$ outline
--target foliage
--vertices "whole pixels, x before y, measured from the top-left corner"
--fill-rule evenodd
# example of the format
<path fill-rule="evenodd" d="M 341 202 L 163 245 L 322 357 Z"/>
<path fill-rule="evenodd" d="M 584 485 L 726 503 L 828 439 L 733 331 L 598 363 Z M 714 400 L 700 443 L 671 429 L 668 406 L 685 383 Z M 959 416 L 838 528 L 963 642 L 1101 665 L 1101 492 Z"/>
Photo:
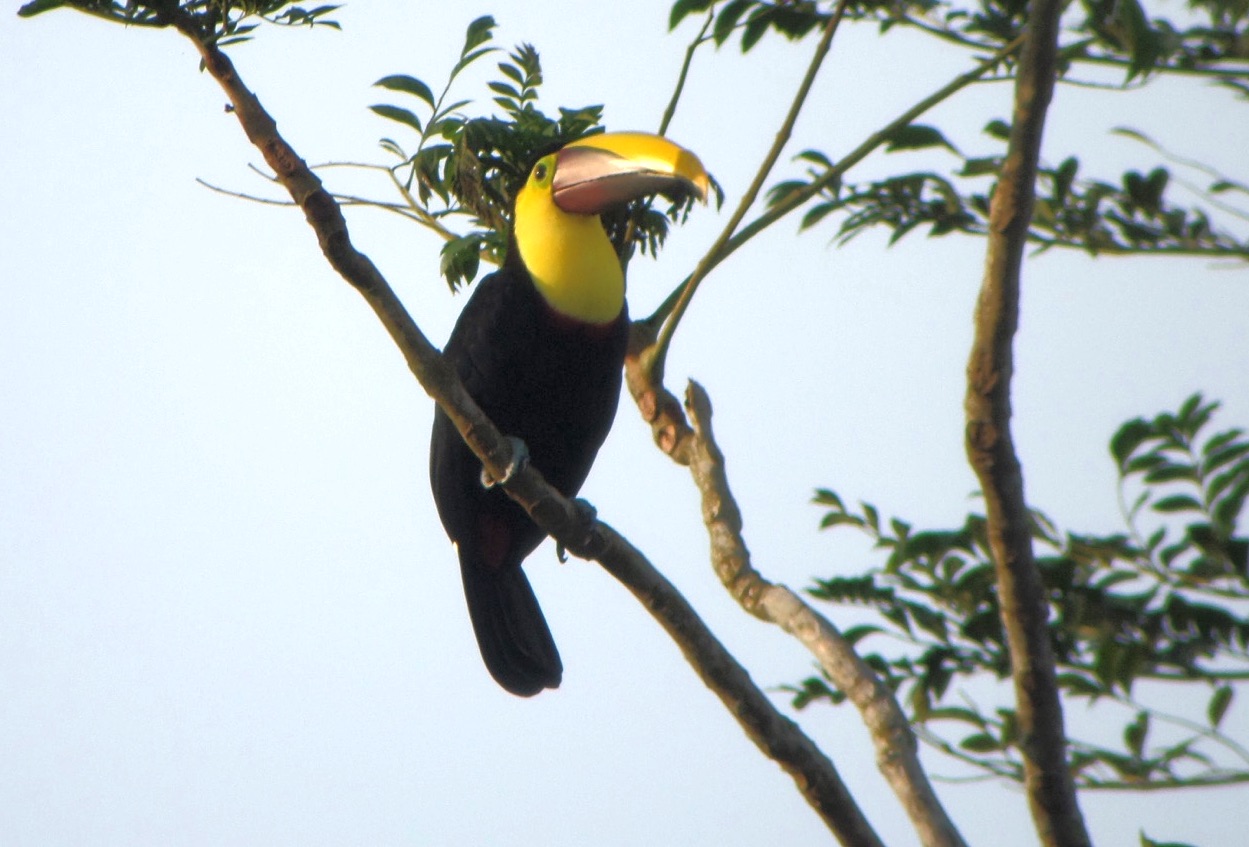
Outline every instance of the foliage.
<path fill-rule="evenodd" d="M 542 153 L 600 129 L 601 105 L 559 110 L 559 118 L 552 118 L 537 108 L 542 77 L 539 55 L 531 45 L 521 44 L 496 66 L 500 76 L 486 83 L 494 104 L 504 116 L 469 117 L 465 110 L 471 100 L 446 101 L 458 74 L 483 57 L 499 50 L 490 44 L 496 21 L 487 15 L 470 23 L 461 53 L 437 99 L 423 81 L 408 75 L 389 75 L 375 85 L 415 98 L 417 108 L 429 114 L 424 121 L 409 109 L 391 105 L 374 105 L 373 112 L 401 124 L 417 135 L 416 151 L 410 154 L 394 139 L 382 138 L 381 146 L 402 161 L 391 170 L 402 178 L 396 181 L 414 212 L 426 220 L 439 221 L 446 241 L 442 251 L 441 273 L 452 288 L 472 281 L 478 273 L 481 259 L 500 265 L 507 249 L 512 199 L 525 180 L 532 162 Z M 618 251 L 624 256 L 634 242 L 653 255 L 666 237 L 668 218 L 674 219 L 689 205 L 676 202 L 666 215 L 641 202 L 605 221 Z M 469 219 L 467 232 L 454 232 L 444 224 L 453 215 Z"/>
<path fill-rule="evenodd" d="M 1079 157 L 1068 155 L 1039 173 L 1038 197 L 1029 237 L 1039 248 L 1068 247 L 1092 253 L 1164 253 L 1249 259 L 1249 234 L 1242 231 L 1249 212 L 1226 204 L 1228 193 L 1249 194 L 1244 185 L 1192 162 L 1182 161 L 1186 171 L 1204 171 L 1209 184 L 1189 190 L 1203 206 L 1189 208 L 1166 191 L 1177 181 L 1161 164 L 1145 173 L 1129 171 L 1112 180 L 1079 175 Z M 983 131 L 1001 147 L 1002 153 L 965 155 L 937 128 L 911 121 L 881 135 L 876 145 L 888 152 L 941 151 L 954 158 L 949 168 L 927 166 L 910 172 L 895 166 L 885 178 L 853 184 L 844 180 L 845 165 L 822 150 L 807 150 L 796 158 L 806 169 L 805 177 L 782 180 L 769 191 L 771 209 L 786 208 L 794 197 L 809 201 L 801 226 L 809 229 L 829 217 L 839 221 L 835 237 L 841 244 L 875 226 L 888 228 L 891 244 L 920 227 L 933 236 L 955 233 L 983 235 L 987 232 L 988 205 L 1010 131 L 1008 122 L 994 118 Z M 1188 25 L 1148 17 L 1136 0 L 1115 3 L 1086 0 L 1079 15 L 1068 15 L 1061 54 L 1061 80 L 1079 83 L 1073 69 L 1113 66 L 1125 69 L 1124 84 L 1141 84 L 1163 72 L 1204 73 L 1245 97 L 1249 89 L 1249 8 L 1242 0 L 1212 0 L 1191 5 Z M 968 5 L 927 0 L 882 3 L 875 0 L 848 3 L 846 14 L 849 21 L 876 23 L 882 34 L 898 28 L 921 32 L 981 55 L 996 52 L 1016 42 L 1022 34 L 1027 4 L 1021 0 L 998 0 Z M 715 4 L 702 0 L 678 0 L 671 9 L 670 26 L 675 27 L 691 14 L 703 12 L 714 19 L 709 38 L 718 46 L 739 32 L 741 50 L 750 51 L 768 31 L 796 40 L 826 22 L 833 11 L 812 2 L 783 3 L 744 0 Z M 1119 131 L 1156 147 L 1146 136 L 1132 130 Z"/>
<path fill-rule="evenodd" d="M 1249 679 L 1249 539 L 1236 531 L 1249 491 L 1249 439 L 1240 428 L 1210 434 L 1208 427 L 1217 406 L 1194 394 L 1177 411 L 1126 422 L 1109 442 L 1125 500 L 1126 533 L 1106 535 L 1061 533 L 1045 515 L 1034 512 L 1031 529 L 1050 606 L 1050 631 L 1062 691 L 1069 702 L 1112 706 L 1122 720 L 1122 750 L 1072 739 L 1071 766 L 1082 788 L 1206 785 L 1249 780 L 1249 754 L 1219 731 L 1237 687 Z M 970 514 L 959 528 L 919 531 L 900 519 L 885 522 L 871 504 L 850 510 L 833 490 L 820 490 L 814 501 L 827 508 L 821 527 L 854 529 L 866 534 L 888 558 L 859 576 L 819 579 L 810 594 L 830 603 L 866 607 L 878 613 L 881 624 L 862 626 L 846 633 L 855 642 L 888 634 L 889 645 L 863 657 L 892 688 L 902 693 L 922 737 L 948 754 L 998 776 L 1022 779 L 1016 720 L 1012 708 L 982 709 L 970 700 L 951 704 L 951 695 L 979 678 L 1005 678 L 1010 672 L 983 515 Z M 1204 715 L 1194 718 L 1170 715 L 1149 706 L 1149 683 L 1185 684 L 1209 691 Z M 843 695 L 818 676 L 790 689 L 799 708 L 821 699 L 840 703 Z M 1167 724 L 1180 735 L 1150 746 L 1150 731 L 1156 724 Z M 952 741 L 938 733 L 936 727 L 964 726 L 962 736 Z"/>
<path fill-rule="evenodd" d="M 1064 72 L 1079 64 L 1108 64 L 1125 68 L 1127 81 L 1159 72 L 1217 70 L 1220 64 L 1249 60 L 1249 6 L 1241 0 L 1196 0 L 1188 5 L 1187 20 L 1150 18 L 1140 0 L 1085 0 L 1065 19 L 1067 40 L 1061 54 Z M 1025 0 L 987 0 L 969 5 L 944 0 L 850 0 L 845 11 L 849 20 L 875 23 L 883 34 L 897 27 L 917 30 L 971 50 L 992 51 L 1017 39 L 1023 32 L 1027 7 Z M 739 32 L 742 52 L 750 51 L 769 30 L 793 40 L 805 36 L 823 24 L 832 12 L 809 0 L 734 0 L 718 5 L 709 0 L 677 0 L 670 11 L 669 26 L 674 29 L 689 15 L 704 12 L 714 16 L 713 37 L 718 46 Z"/>
<path fill-rule="evenodd" d="M 669 20 L 670 28 L 675 28 L 687 15 L 698 12 L 714 13 L 713 41 L 720 46 L 737 30 L 741 29 L 741 47 L 744 53 L 754 47 L 770 29 L 791 39 L 801 38 L 826 22 L 829 14 L 820 11 L 816 3 L 805 0 L 798 2 L 779 3 L 754 0 L 731 0 L 714 10 L 712 0 L 679 0 L 672 7 Z"/>
<path fill-rule="evenodd" d="M 1098 180 L 1078 178 L 1079 159 L 1071 155 L 1055 167 L 1042 167 L 1038 176 L 1038 193 L 1028 238 L 1041 248 L 1064 247 L 1099 253 L 1166 253 L 1249 258 L 1249 240 L 1215 228 L 1205 211 L 1176 205 L 1165 193 L 1172 180 L 1168 169 L 1160 166 L 1145 174 L 1128 170 L 1117 185 Z M 992 184 L 1001 166 L 1001 157 L 963 157 L 937 128 L 913 123 L 886 137 L 886 152 L 938 149 L 957 156 L 961 163 L 945 175 L 929 170 L 894 175 L 861 184 L 849 185 L 824 179 L 834 164 L 819 151 L 806 151 L 800 157 L 808 166 L 807 178 L 783 181 L 770 190 L 773 205 L 819 181 L 826 183 L 802 219 L 803 229 L 813 227 L 833 212 L 843 214 L 835 237 L 842 244 L 876 225 L 889 228 L 891 244 L 922 225 L 933 237 L 957 232 L 986 235 Z M 1241 188 L 1226 177 L 1216 176 L 1206 191 L 1207 197 Z M 1010 127 L 996 119 L 985 127 L 986 134 L 1004 141 Z M 979 182 L 979 190 L 968 187 Z"/>
<path fill-rule="evenodd" d="M 195 27 L 205 40 L 223 46 L 248 40 L 260 22 L 288 26 L 324 26 L 339 30 L 340 24 L 326 17 L 338 9 L 340 5 L 323 5 L 308 10 L 287 0 L 191 0 L 187 2 L 170 2 L 166 0 L 131 0 L 124 3 L 117 0 L 33 0 L 20 8 L 19 16 L 28 17 L 57 8 L 71 8 L 129 26 L 170 27 L 177 17 Z"/>

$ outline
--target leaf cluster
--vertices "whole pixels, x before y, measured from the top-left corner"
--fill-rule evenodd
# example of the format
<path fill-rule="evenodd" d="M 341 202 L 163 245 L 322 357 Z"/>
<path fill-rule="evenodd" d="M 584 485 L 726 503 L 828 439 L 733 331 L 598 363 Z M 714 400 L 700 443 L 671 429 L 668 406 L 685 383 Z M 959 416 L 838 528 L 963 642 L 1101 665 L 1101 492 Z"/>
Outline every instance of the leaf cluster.
<path fill-rule="evenodd" d="M 835 164 L 820 151 L 806 150 L 797 158 L 808 166 L 805 178 L 783 181 L 772 188 L 768 200 L 773 207 L 818 182 L 827 182 L 804 214 L 800 227 L 809 229 L 833 214 L 840 221 L 834 238 L 842 244 L 876 226 L 890 230 L 890 245 L 920 227 L 933 237 L 955 233 L 986 235 L 994 178 L 1001 169 L 1001 156 L 965 156 L 935 127 L 912 123 L 886 135 L 885 152 L 940 150 L 958 157 L 959 163 L 944 174 L 928 169 L 856 184 L 826 179 Z M 1091 253 L 1168 253 L 1249 258 L 1249 241 L 1215 225 L 1207 211 L 1175 203 L 1166 192 L 1172 181 L 1170 170 L 1160 166 L 1145 174 L 1127 170 L 1116 183 L 1079 177 L 1079 160 L 1072 155 L 1055 167 L 1044 166 L 1039 170 L 1036 202 L 1028 239 L 1042 249 L 1061 246 Z M 1239 188 L 1238 184 L 1220 175 L 1203 193 L 1207 198 Z M 993 120 L 983 129 L 988 136 L 1005 142 L 1011 128 L 1002 120 Z M 1148 141 L 1140 133 L 1120 132 Z"/>
<path fill-rule="evenodd" d="M 1126 83 L 1165 72 L 1249 75 L 1249 69 L 1243 66 L 1249 59 L 1249 7 L 1241 0 L 1195 0 L 1182 12 L 1169 18 L 1152 17 L 1141 0 L 1080 0 L 1065 17 L 1059 56 L 1061 74 L 1066 75 L 1077 66 L 1110 65 L 1124 69 Z M 977 52 L 994 50 L 1017 39 L 1022 34 L 1027 16 L 1026 0 L 981 0 L 969 4 L 944 0 L 856 0 L 847 5 L 846 18 L 851 22 L 874 22 L 882 34 L 898 27 L 919 31 Z M 672 18 L 678 22 L 682 16 L 708 4 L 679 2 L 673 8 Z M 764 3 L 753 0 L 743 4 L 759 15 L 763 7 L 801 5 Z M 721 10 L 716 31 L 728 13 L 731 2 Z M 820 14 L 813 4 L 805 4 L 813 18 Z M 787 35 L 798 32 L 792 25 Z"/>
<path fill-rule="evenodd" d="M 1063 533 L 1041 512 L 1032 514 L 1031 533 L 1049 603 L 1049 630 L 1062 692 L 1067 699 L 1114 703 L 1127 713 L 1121 749 L 1073 739 L 1071 765 L 1079 786 L 1090 788 L 1148 784 L 1183 786 L 1249 780 L 1249 756 L 1218 732 L 1237 685 L 1249 680 L 1249 542 L 1236 528 L 1249 492 L 1249 440 L 1240 428 L 1210 433 L 1207 426 L 1218 405 L 1195 395 L 1174 412 L 1126 422 L 1110 441 L 1122 489 L 1141 489 L 1125 513 L 1129 532 L 1106 535 Z M 901 519 L 885 521 L 869 503 L 853 510 L 832 490 L 819 490 L 814 501 L 826 509 L 821 527 L 851 529 L 866 534 L 886 559 L 859 576 L 819 579 L 809 592 L 822 601 L 871 609 L 880 620 L 846 632 L 852 642 L 885 635 L 888 647 L 864 654 L 864 659 L 900 694 L 925 739 L 953 756 L 999 776 L 1022 780 L 1017 723 L 1012 709 L 983 710 L 970 701 L 957 706 L 947 701 L 953 691 L 977 678 L 1004 679 L 1010 671 L 984 517 L 973 513 L 955 529 L 917 530 Z M 1146 705 L 1138 684 L 1149 681 L 1194 686 L 1210 691 L 1204 715 L 1196 719 L 1168 717 Z M 825 677 L 812 677 L 790 688 L 796 706 L 844 699 Z M 1187 731 L 1181 737 L 1150 746 L 1149 730 L 1159 719 Z M 1233 751 L 1242 761 L 1233 769 L 1218 762 L 1210 747 Z M 934 726 L 963 726 L 962 738 L 947 741 Z"/>
<path fill-rule="evenodd" d="M 288 0 L 137 0 L 33 0 L 19 8 L 19 16 L 29 17 L 58 8 L 70 8 L 123 25 L 161 28 L 173 25 L 176 18 L 194 28 L 205 42 L 225 46 L 249 40 L 253 31 L 262 23 L 285 26 L 324 26 L 340 30 L 340 24 L 327 16 L 339 9 L 341 5 L 323 5 L 307 9 Z"/>
<path fill-rule="evenodd" d="M 381 138 L 382 147 L 401 161 L 391 169 L 403 194 L 421 219 L 437 222 L 446 241 L 442 251 L 441 273 L 453 289 L 474 280 L 482 260 L 501 265 L 508 248 L 513 201 L 536 158 L 582 136 L 601 130 L 602 107 L 558 108 L 558 118 L 545 114 L 538 105 L 543 78 L 539 54 L 531 45 L 521 44 L 495 65 L 499 75 L 486 83 L 492 104 L 502 115 L 471 116 L 467 110 L 474 101 L 448 97 L 459 74 L 484 56 L 500 51 L 491 43 L 496 22 L 485 15 L 469 24 L 459 58 L 437 98 L 427 83 L 409 75 L 390 75 L 374 85 L 409 97 L 405 105 L 379 104 L 370 107 L 375 113 L 405 127 L 416 136 L 415 152 L 409 153 L 395 138 Z M 676 219 L 689 203 L 675 203 L 665 214 L 640 203 L 603 219 L 622 257 L 634 243 L 653 255 L 665 239 L 670 219 Z M 467 221 L 467 229 L 459 232 L 447 223 L 455 218 Z"/>
<path fill-rule="evenodd" d="M 1238 597 L 1249 567 L 1249 542 L 1236 537 L 1236 523 L 1249 495 L 1249 440 L 1241 429 L 1230 429 L 1206 438 L 1202 431 L 1220 404 L 1204 401 L 1199 394 L 1189 398 L 1176 413 L 1163 413 L 1150 420 L 1138 418 L 1124 424 L 1111 442 L 1111 452 L 1117 463 L 1123 488 L 1133 484 L 1141 489 L 1126 514 L 1134 527 L 1144 510 L 1194 520 L 1185 526 L 1183 539 L 1167 545 L 1167 527 L 1159 527 L 1145 540 L 1144 547 L 1180 585 L 1223 585 Z"/>
<path fill-rule="evenodd" d="M 675 29 L 689 14 L 706 13 L 715 16 L 710 36 L 717 46 L 721 46 L 736 33 L 740 33 L 740 46 L 743 53 L 748 52 L 770 31 L 792 40 L 799 39 L 827 23 L 831 15 L 831 11 L 822 11 L 817 3 L 810 0 L 796 0 L 792 2 L 766 2 L 762 0 L 730 0 L 717 8 L 713 0 L 678 0 L 672 7 L 669 17 L 669 29 Z"/>

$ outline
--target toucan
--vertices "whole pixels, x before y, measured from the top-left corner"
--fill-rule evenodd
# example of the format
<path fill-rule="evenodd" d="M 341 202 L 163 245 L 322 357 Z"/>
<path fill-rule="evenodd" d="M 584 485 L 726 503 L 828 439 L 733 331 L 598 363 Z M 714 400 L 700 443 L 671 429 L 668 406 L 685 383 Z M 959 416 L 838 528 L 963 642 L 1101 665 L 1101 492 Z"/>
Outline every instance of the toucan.
<path fill-rule="evenodd" d="M 562 495 L 572 498 L 580 489 L 611 426 L 617 408 L 629 327 L 623 268 L 599 215 L 652 194 L 705 199 L 710 179 L 696 155 L 655 134 L 621 132 L 586 136 L 538 158 L 515 197 L 508 248 L 501 268 L 482 280 L 464 307 L 442 352 L 474 399 L 503 434 L 524 442 L 528 459 Z M 440 520 L 457 551 L 470 618 L 482 658 L 491 675 L 507 692 L 529 697 L 561 683 L 562 663 L 549 628 L 521 564 L 546 536 L 521 508 L 490 480 L 444 411 L 436 409 L 430 448 L 430 480 Z"/>

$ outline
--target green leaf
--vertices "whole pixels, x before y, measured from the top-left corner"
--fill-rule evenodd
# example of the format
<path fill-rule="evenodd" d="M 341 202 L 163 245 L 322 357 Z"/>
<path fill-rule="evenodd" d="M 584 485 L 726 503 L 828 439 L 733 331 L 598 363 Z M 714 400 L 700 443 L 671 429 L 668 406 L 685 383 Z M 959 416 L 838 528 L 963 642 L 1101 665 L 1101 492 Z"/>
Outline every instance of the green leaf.
<path fill-rule="evenodd" d="M 480 46 L 492 40 L 493 30 L 497 25 L 494 18 L 487 14 L 471 22 L 466 30 L 465 40 L 459 60 L 452 69 L 448 79 L 454 80 L 457 75 L 478 59 L 487 54 L 497 51 L 497 48 Z"/>
<path fill-rule="evenodd" d="M 1207 445 L 1206 452 L 1202 462 L 1202 468 L 1203 474 L 1208 475 L 1217 470 L 1224 465 L 1249 454 L 1249 442 L 1232 443 L 1220 449 L 1211 450 L 1211 445 Z"/>
<path fill-rule="evenodd" d="M 807 149 L 798 154 L 795 159 L 801 161 L 806 161 L 819 166 L 824 169 L 831 169 L 834 163 L 822 152 L 812 149 Z"/>
<path fill-rule="evenodd" d="M 997 739 L 986 733 L 977 733 L 963 739 L 959 743 L 959 747 L 974 753 L 984 753 L 993 752 L 999 750 L 1001 745 Z"/>
<path fill-rule="evenodd" d="M 470 283 L 475 278 L 479 268 L 482 233 L 471 233 L 470 235 L 447 242 L 443 247 L 441 253 L 440 271 L 453 290 L 464 284 Z"/>
<path fill-rule="evenodd" d="M 1113 570 L 1095 578 L 1091 583 L 1096 589 L 1103 592 L 1107 591 L 1114 586 L 1119 584 L 1132 581 L 1138 578 L 1138 574 L 1134 571 L 1122 570 Z"/>
<path fill-rule="evenodd" d="M 931 126 L 919 124 L 910 124 L 896 130 L 887 137 L 886 152 L 921 149 L 939 146 L 947 148 L 953 152 L 958 153 L 957 149 L 950 143 L 940 131 Z"/>
<path fill-rule="evenodd" d="M 491 90 L 498 94 L 517 100 L 521 100 L 521 93 L 514 87 L 502 82 L 491 82 L 486 86 Z"/>
<path fill-rule="evenodd" d="M 1125 744 L 1135 758 L 1142 758 L 1144 744 L 1148 734 L 1150 722 L 1148 713 L 1143 711 L 1138 714 L 1137 719 L 1125 727 L 1124 734 Z"/>
<path fill-rule="evenodd" d="M 1057 677 L 1057 681 L 1060 687 L 1075 696 L 1098 697 L 1109 693 L 1107 688 L 1096 680 L 1082 674 L 1074 673 L 1060 673 Z"/>
<path fill-rule="evenodd" d="M 1187 511 L 1192 511 L 1200 513 L 1204 511 L 1203 505 L 1190 495 L 1173 495 L 1160 499 L 1152 504 L 1152 508 L 1157 512 L 1168 513 Z"/>
<path fill-rule="evenodd" d="M 1207 706 L 1207 715 L 1211 728 L 1217 728 L 1224 717 L 1233 699 L 1234 691 L 1230 685 L 1222 685 L 1215 690 Z"/>
<path fill-rule="evenodd" d="M 1249 475 L 1246 475 L 1214 507 L 1212 515 L 1217 525 L 1230 535 L 1232 530 L 1236 523 L 1246 500 L 1249 496 Z"/>
<path fill-rule="evenodd" d="M 966 160 L 960 174 L 966 177 L 972 177 L 997 174 L 1000 169 L 1002 162 L 1001 157 L 992 156 L 988 157 L 971 158 Z"/>
<path fill-rule="evenodd" d="M 380 87 L 413 95 L 428 104 L 432 109 L 435 105 L 435 99 L 431 90 L 425 83 L 418 79 L 407 75 L 390 75 L 378 80 L 374 85 Z"/>
<path fill-rule="evenodd" d="M 379 104 L 370 106 L 370 110 L 381 116 L 408 126 L 415 130 L 419 135 L 422 131 L 421 121 L 411 111 L 390 105 Z"/>
<path fill-rule="evenodd" d="M 819 525 L 819 529 L 825 529 L 836 526 L 843 525 L 849 525 L 862 527 L 864 523 L 862 519 L 856 516 L 840 512 L 830 512 L 821 519 Z"/>
<path fill-rule="evenodd" d="M 1156 550 L 1161 543 L 1166 539 L 1166 527 L 1158 527 L 1150 536 L 1146 542 L 1146 550 L 1151 553 Z"/>
<path fill-rule="evenodd" d="M 791 692 L 795 695 L 792 701 L 793 708 L 802 709 L 814 702 L 821 700 L 827 700 L 835 705 L 844 701 L 845 694 L 830 687 L 825 680 L 817 677 L 810 677 L 803 681 L 800 687 L 784 686 L 783 690 Z"/>
<path fill-rule="evenodd" d="M 1180 480 L 1198 481 L 1199 477 L 1196 467 L 1189 465 L 1172 462 L 1165 462 L 1150 469 L 1144 477 L 1146 483 L 1155 484 Z"/>
<path fill-rule="evenodd" d="M 871 635 L 886 632 L 880 627 L 865 624 L 848 628 L 842 634 L 844 639 L 853 646 L 863 639 Z"/>
<path fill-rule="evenodd" d="M 1121 475 L 1125 476 L 1136 473 L 1140 473 L 1166 463 L 1166 459 L 1160 453 L 1153 452 L 1131 458 L 1124 468 Z"/>
<path fill-rule="evenodd" d="M 937 557 L 944 553 L 952 548 L 958 547 L 962 538 L 962 533 L 956 532 L 932 531 L 920 531 L 908 536 L 905 546 L 905 553 L 908 558 L 927 557 Z"/>
<path fill-rule="evenodd" d="M 748 52 L 762 37 L 765 33 L 769 25 L 769 21 L 767 17 L 763 15 L 754 15 L 747 21 L 743 33 L 740 46 L 743 53 Z"/>
<path fill-rule="evenodd" d="M 22 6 L 18 9 L 18 16 L 27 18 L 64 6 L 67 0 L 34 0 Z"/>
<path fill-rule="evenodd" d="M 913 619 L 918 627 L 943 641 L 947 640 L 947 629 L 944 615 L 937 611 L 920 604 L 910 604 L 909 608 Z"/>
<path fill-rule="evenodd" d="M 1202 407 L 1202 397 L 1201 393 L 1195 393 L 1186 399 L 1177 413 L 1176 417 L 1182 429 L 1191 436 L 1195 434 L 1220 404 L 1212 403 Z M 1144 187 L 1146 191 L 1152 191 L 1156 182 L 1166 183 L 1167 177 L 1165 169 L 1155 169 L 1145 181 Z"/>
<path fill-rule="evenodd" d="M 383 138 L 379 140 L 379 144 L 383 149 L 397 157 L 398 159 L 406 161 L 408 156 L 401 146 L 396 142 L 389 138 Z"/>
<path fill-rule="evenodd" d="M 1218 502 L 1225 490 L 1240 479 L 1249 476 L 1249 459 L 1238 463 L 1229 469 L 1217 475 L 1208 483 L 1206 495 L 1210 502 Z"/>
<path fill-rule="evenodd" d="M 706 11 L 712 4 L 715 0 L 678 0 L 674 4 L 670 12 L 669 21 L 669 30 L 675 29 L 686 16 L 692 13 Z"/>
<path fill-rule="evenodd" d="M 983 729 L 986 725 L 985 719 L 972 710 L 962 707 L 938 707 L 932 709 L 929 715 L 929 720 L 950 720 L 964 722 Z"/>
<path fill-rule="evenodd" d="M 1162 842 L 1156 841 L 1146 836 L 1142 829 L 1140 832 L 1140 847 L 1194 847 L 1191 844 L 1178 842 Z"/>
<path fill-rule="evenodd" d="M 496 66 L 503 75 L 511 79 L 521 86 L 525 85 L 526 74 L 524 70 L 516 64 L 511 61 L 498 62 Z M 508 58 L 514 61 L 519 62 L 528 56 L 527 52 L 524 56 L 518 56 L 514 54 L 509 54 Z M 531 47 L 531 45 L 522 45 L 522 47 Z"/>
<path fill-rule="evenodd" d="M 801 220 L 799 230 L 806 230 L 816 225 L 825 217 L 832 212 L 839 208 L 840 204 L 832 202 L 827 202 L 814 205 L 804 214 Z"/>
<path fill-rule="evenodd" d="M 1237 440 L 1244 434 L 1244 430 L 1238 428 L 1234 428 L 1217 434 L 1209 439 L 1203 448 L 1203 453 L 1210 454 Z"/>
<path fill-rule="evenodd" d="M 489 41 L 492 37 L 493 29 L 498 25 L 492 15 L 483 15 L 471 22 L 467 28 L 464 46 L 461 52 L 462 58 L 470 54 L 473 49 Z"/>
<path fill-rule="evenodd" d="M 1152 436 L 1153 430 L 1150 424 L 1142 418 L 1136 418 L 1122 425 L 1112 438 L 1110 444 L 1110 451 L 1123 475 L 1128 460 L 1138 447 Z"/>
<path fill-rule="evenodd" d="M 713 39 L 718 46 L 723 44 L 731 34 L 741 17 L 753 4 L 754 0 L 730 0 L 720 11 L 716 18 L 712 31 Z"/>
<path fill-rule="evenodd" d="M 840 497 L 832 489 L 818 488 L 815 493 L 812 502 L 817 504 L 834 506 L 837 509 L 844 511 L 844 504 Z"/>
<path fill-rule="evenodd" d="M 899 541 L 906 541 L 910 534 L 911 524 L 898 518 L 891 518 L 890 525 L 895 535 Z"/>
<path fill-rule="evenodd" d="M 983 132 L 992 137 L 1001 140 L 1009 140 L 1011 132 L 1011 126 L 1007 122 L 1000 119 L 996 119 L 991 121 L 984 127 Z"/>

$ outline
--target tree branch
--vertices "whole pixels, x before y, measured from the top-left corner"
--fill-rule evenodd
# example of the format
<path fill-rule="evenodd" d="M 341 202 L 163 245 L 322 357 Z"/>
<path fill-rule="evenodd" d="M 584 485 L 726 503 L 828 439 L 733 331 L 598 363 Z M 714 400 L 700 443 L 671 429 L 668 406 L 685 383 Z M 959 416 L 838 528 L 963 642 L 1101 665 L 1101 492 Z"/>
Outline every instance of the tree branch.
<path fill-rule="evenodd" d="M 507 493 L 528 510 L 535 522 L 573 552 L 599 562 L 644 604 L 678 645 L 706 685 L 716 694 L 754 743 L 792 776 L 800 791 L 841 842 L 849 847 L 883 847 L 830 761 L 797 725 L 780 713 L 700 619 L 689 604 L 637 549 L 607 525 L 596 521 L 587 531 L 572 506 L 529 465 L 506 484 Z M 228 58 L 204 36 L 195 17 L 179 9 L 172 16 L 173 25 L 196 45 L 207 70 L 225 91 L 247 136 L 306 215 L 331 266 L 365 298 L 395 342 L 422 387 L 446 411 L 469 446 L 493 476 L 502 478 L 512 449 L 463 388 L 457 377 L 417 326 L 375 265 L 352 245 L 339 205 L 277 130 L 276 123 L 242 81 Z"/>
<path fill-rule="evenodd" d="M 686 49 L 682 65 L 673 92 L 662 116 L 657 133 L 661 135 L 666 135 L 667 130 L 675 114 L 676 109 L 682 95 L 695 52 L 701 45 L 707 41 L 706 34 L 714 20 L 715 9 L 709 9 L 701 29 Z"/>
<path fill-rule="evenodd" d="M 967 86 L 982 80 L 987 74 L 1019 49 L 1023 39 L 1017 39 L 985 59 L 976 67 L 958 76 L 911 107 L 870 136 L 806 186 L 773 203 L 771 207 L 722 242 L 718 240 L 689 277 L 671 293 L 646 322 L 657 324 L 672 312 L 678 299 L 686 289 L 694 275 L 701 271 L 703 277 L 755 236 L 839 181 L 851 168 L 887 142 L 894 133 Z"/>
<path fill-rule="evenodd" d="M 691 380 L 687 388 L 685 405 L 692 427 L 689 469 L 701 496 L 703 516 L 710 537 L 712 566 L 723 585 L 745 611 L 788 632 L 812 653 L 831 680 L 858 709 L 875 745 L 877 766 L 898 797 L 925 847 L 965 847 L 965 842 L 938 799 L 920 763 L 917 743 L 905 714 L 886 685 L 857 654 L 833 624 L 788 587 L 767 581 L 752 565 L 742 534 L 742 517 L 728 484 L 723 455 L 715 440 L 711 425 L 712 410 L 709 396 L 701 385 Z"/>
<path fill-rule="evenodd" d="M 662 382 L 664 363 L 672 336 L 699 285 L 716 262 L 712 260 L 720 253 L 755 201 L 775 163 L 792 135 L 792 131 L 820 67 L 828 53 L 834 36 L 845 11 L 848 0 L 839 0 L 835 10 L 825 27 L 815 52 L 771 147 L 722 232 L 683 284 L 679 295 L 671 304 L 671 311 L 662 315 L 662 323 L 654 347 L 648 353 L 650 369 L 656 382 Z"/>
<path fill-rule="evenodd" d="M 995 565 L 1003 627 L 1007 635 L 1020 725 L 1027 797 L 1040 841 L 1047 847 L 1081 847 L 1091 843 L 1079 808 L 1066 757 L 1067 743 L 1052 651 L 1047 628 L 1048 604 L 1031 546 L 1030 515 L 1024 496 L 1022 470 L 1013 446 L 1010 429 L 1010 383 L 1013 370 L 1012 342 L 1018 323 L 1022 260 L 1028 237 L 1043 128 L 1056 77 L 1056 52 L 1062 0 L 1032 0 L 1017 74 L 1013 125 L 1000 177 L 992 199 L 985 274 L 975 314 L 975 334 L 968 366 L 966 449 L 985 496 L 989 539 Z"/>

